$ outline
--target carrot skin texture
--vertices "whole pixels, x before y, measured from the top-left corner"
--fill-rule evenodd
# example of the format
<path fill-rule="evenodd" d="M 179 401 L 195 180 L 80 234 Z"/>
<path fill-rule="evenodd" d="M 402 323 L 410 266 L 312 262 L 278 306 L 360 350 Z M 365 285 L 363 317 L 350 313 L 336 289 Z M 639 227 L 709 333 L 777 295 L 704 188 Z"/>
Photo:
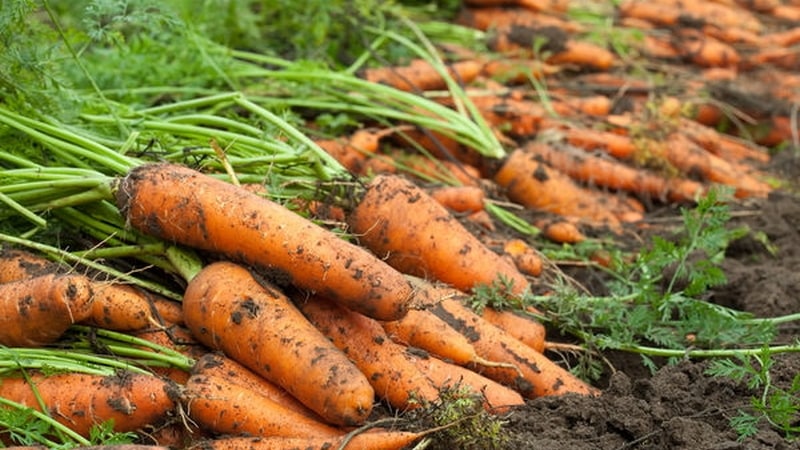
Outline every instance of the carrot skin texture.
<path fill-rule="evenodd" d="M 49 273 L 56 271 L 58 266 L 57 264 L 37 255 L 26 251 L 14 249 L 4 249 L 0 251 L 0 283 L 6 283 Z"/>
<path fill-rule="evenodd" d="M 225 261 L 209 264 L 190 282 L 186 290 L 183 303 L 186 324 L 196 338 L 210 348 L 220 350 L 236 361 L 283 388 L 330 423 L 344 425 L 356 425 L 364 422 L 371 411 L 374 393 L 368 381 L 355 365 L 303 316 L 285 295 L 265 282 L 259 283 L 246 268 Z"/>
<path fill-rule="evenodd" d="M 432 402 L 438 399 L 438 391 L 419 371 L 414 362 L 415 356 L 409 354 L 406 347 L 391 340 L 379 322 L 351 310 L 346 309 L 319 297 L 311 297 L 307 299 L 298 300 L 298 306 L 309 319 L 318 328 L 357 365 L 369 380 L 378 396 L 396 408 L 402 410 L 415 408 L 426 402 Z"/>
<path fill-rule="evenodd" d="M 529 286 L 527 279 L 511 264 L 487 247 L 476 237 L 462 226 L 450 212 L 419 187 L 402 177 L 381 175 L 374 178 L 362 200 L 348 218 L 349 225 L 358 236 L 360 242 L 400 271 L 408 274 L 435 279 L 449 284 L 465 292 L 480 284 L 492 284 L 501 276 L 513 282 L 514 293 L 524 292 Z"/>
<path fill-rule="evenodd" d="M 270 436 L 293 437 L 319 436 L 330 438 L 344 434 L 341 430 L 293 411 L 252 390 L 235 383 L 224 377 L 197 374 L 190 377 L 186 384 L 185 401 L 189 416 L 204 428 L 222 434 L 248 434 L 254 436 Z"/>
<path fill-rule="evenodd" d="M 51 274 L 0 284 L 0 344 L 12 347 L 26 347 L 39 346 L 54 342 L 73 324 L 86 319 L 92 312 L 93 293 L 91 281 L 84 275 L 51 273 Z"/>
<path fill-rule="evenodd" d="M 75 373 L 65 373 L 46 376 L 35 372 L 30 377 L 48 410 L 56 420 L 83 436 L 88 438 L 91 427 L 113 419 L 115 431 L 121 432 L 134 431 L 150 424 L 156 424 L 163 420 L 174 407 L 178 394 L 175 385 L 158 377 L 144 374 L 124 373 L 108 376 L 104 376 Z M 38 410 L 39 406 L 32 387 L 24 378 L 3 378 L 0 384 L 0 396 Z"/>
<path fill-rule="evenodd" d="M 354 450 L 400 450 L 406 448 L 421 438 L 425 434 L 419 433 L 396 431 L 371 431 L 357 434 L 342 448 L 346 437 L 328 438 L 317 437 L 297 438 L 263 437 L 227 437 L 203 442 L 191 448 L 198 450 L 331 450 L 335 449 Z"/>
<path fill-rule="evenodd" d="M 219 253 L 265 269 L 285 278 L 297 287 L 317 292 L 367 315 L 383 320 L 394 320 L 405 314 L 413 291 L 403 276 L 364 249 L 343 240 L 336 235 L 278 204 L 233 185 L 179 165 L 167 164 L 145 164 L 134 169 L 119 183 L 116 194 L 118 207 L 132 227 L 148 234 L 196 248 Z"/>
<path fill-rule="evenodd" d="M 546 330 L 543 324 L 534 318 L 524 316 L 510 310 L 500 310 L 489 307 L 485 307 L 480 315 L 487 321 L 501 329 L 508 334 L 519 340 L 540 353 L 544 352 L 546 337 Z"/>

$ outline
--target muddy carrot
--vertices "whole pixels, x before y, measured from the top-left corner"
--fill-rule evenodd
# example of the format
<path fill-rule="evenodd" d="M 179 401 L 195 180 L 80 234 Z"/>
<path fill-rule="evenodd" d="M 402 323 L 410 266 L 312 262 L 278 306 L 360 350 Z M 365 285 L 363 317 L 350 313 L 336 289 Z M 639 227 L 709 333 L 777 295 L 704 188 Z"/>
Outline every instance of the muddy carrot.
<path fill-rule="evenodd" d="M 467 230 L 442 206 L 420 188 L 407 180 L 397 176 L 377 176 L 370 182 L 366 194 L 348 218 L 348 222 L 361 243 L 385 259 L 391 265 L 404 273 L 438 280 L 449 284 L 461 290 L 467 291 L 480 284 L 490 285 L 502 277 L 512 282 L 514 292 L 522 292 L 527 289 L 528 283 L 524 276 L 499 255 L 488 248 L 474 235 Z"/>
<path fill-rule="evenodd" d="M 92 309 L 93 293 L 91 281 L 85 276 L 76 274 L 60 274 L 53 273 L 0 284 L 0 344 L 12 347 L 22 347 L 39 346 L 56 341 L 71 325 L 84 320 L 91 314 Z"/>
<path fill-rule="evenodd" d="M 0 397 L 40 410 L 38 398 L 57 421 L 85 437 L 89 436 L 92 426 L 102 424 L 110 420 L 114 421 L 113 430 L 118 432 L 135 431 L 147 425 L 155 425 L 167 419 L 167 415 L 175 406 L 178 396 L 178 390 L 175 385 L 156 376 L 126 372 L 108 376 L 93 375 L 78 373 L 64 373 L 49 375 L 34 373 L 29 374 L 30 384 L 23 377 L 13 377 L 3 378 L 0 384 Z"/>
<path fill-rule="evenodd" d="M 538 276 L 542 273 L 543 262 L 538 253 L 524 241 L 520 239 L 510 239 L 503 244 L 503 249 L 504 254 L 509 256 L 519 271 L 527 275 L 534 276 Z"/>
<path fill-rule="evenodd" d="M 298 306 L 314 325 L 352 360 L 370 382 L 377 396 L 399 410 L 413 409 L 432 402 L 438 399 L 438 390 L 420 374 L 414 363 L 414 356 L 407 352 L 405 346 L 396 343 L 388 335 L 379 322 L 353 311 L 341 307 L 323 298 L 313 296 L 305 299 L 298 299 Z"/>
<path fill-rule="evenodd" d="M 579 379 L 541 354 L 479 316 L 467 307 L 458 298 L 447 298 L 431 308 L 432 312 L 470 339 L 480 356 L 493 361 L 502 361 L 515 364 L 519 371 L 500 367 L 474 367 L 477 372 L 513 388 L 528 398 L 576 393 L 587 395 L 598 394 L 597 390 Z"/>
<path fill-rule="evenodd" d="M 589 150 L 600 149 L 617 158 L 622 159 L 626 159 L 632 156 L 637 150 L 636 146 L 630 136 L 620 134 L 609 131 L 603 131 L 585 128 L 575 127 L 570 127 L 563 130 L 567 142 L 573 145 Z"/>
<path fill-rule="evenodd" d="M 413 92 L 444 89 L 448 86 L 445 78 L 427 60 L 416 59 L 406 66 L 395 67 L 388 66 L 365 69 L 361 74 L 363 78 L 371 82 L 385 84 L 401 90 Z M 480 62 L 472 60 L 453 62 L 445 65 L 449 74 L 459 84 L 467 84 L 471 82 L 480 74 L 482 67 Z"/>
<path fill-rule="evenodd" d="M 506 309 L 498 309 L 490 307 L 485 307 L 480 311 L 480 316 L 487 321 L 540 353 L 544 352 L 545 346 L 546 331 L 543 324 L 533 317 L 522 315 L 525 314 Z"/>
<path fill-rule="evenodd" d="M 26 251 L 7 248 L 0 250 L 0 283 L 5 283 L 46 274 L 58 270 L 57 264 L 42 257 Z"/>
<path fill-rule="evenodd" d="M 190 377 L 185 386 L 184 401 L 186 409 L 190 418 L 207 430 L 222 434 L 248 434 L 254 436 L 306 437 L 313 436 L 331 438 L 342 435 L 343 431 L 285 407 L 254 391 L 236 383 L 226 377 L 196 374 Z"/>
<path fill-rule="evenodd" d="M 345 241 L 336 235 L 278 204 L 225 182 L 181 166 L 169 164 L 145 164 L 132 170 L 117 187 L 117 203 L 126 220 L 132 227 L 161 238 L 197 248 L 224 254 L 262 268 L 287 280 L 301 289 L 323 292 L 328 297 L 367 315 L 386 320 L 403 317 L 413 294 L 407 281 L 401 274 L 364 249 Z"/>
<path fill-rule="evenodd" d="M 526 8 L 537 11 L 562 12 L 566 10 L 567 2 L 560 0 L 466 0 L 465 4 L 469 6 L 480 7 L 511 6 L 516 6 Z"/>
<path fill-rule="evenodd" d="M 202 450 L 331 450 L 337 449 L 344 450 L 399 450 L 407 448 L 423 437 L 425 433 L 421 433 L 397 431 L 369 431 L 362 433 L 355 434 L 351 437 L 343 436 L 331 438 L 319 437 L 292 438 L 278 437 L 225 437 L 201 442 L 192 448 Z"/>
<path fill-rule="evenodd" d="M 186 324 L 198 340 L 213 349 L 222 350 L 226 355 L 283 388 L 330 423 L 345 425 L 361 424 L 366 419 L 372 408 L 374 393 L 368 381 L 355 365 L 300 313 L 289 299 L 274 286 L 263 280 L 257 281 L 246 268 L 225 261 L 209 264 L 189 283 L 184 296 L 183 304 Z"/>

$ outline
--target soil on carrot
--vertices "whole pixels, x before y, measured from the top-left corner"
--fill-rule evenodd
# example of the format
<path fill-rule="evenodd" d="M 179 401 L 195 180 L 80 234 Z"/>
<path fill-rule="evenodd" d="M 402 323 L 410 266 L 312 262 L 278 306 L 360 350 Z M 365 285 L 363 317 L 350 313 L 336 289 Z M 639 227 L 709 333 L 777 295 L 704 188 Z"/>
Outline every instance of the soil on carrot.
<path fill-rule="evenodd" d="M 664 365 L 655 373 L 644 367 L 639 356 L 623 353 L 604 353 L 613 366 L 599 383 L 604 393 L 596 398 L 576 396 L 542 398 L 530 401 L 509 416 L 506 428 L 509 438 L 508 449 L 705 449 L 800 449 L 800 442 L 790 442 L 763 422 L 755 436 L 740 441 L 728 421 L 741 410 L 750 408 L 750 398 L 762 393 L 724 377 L 714 377 L 704 374 L 708 360 L 686 360 L 674 365 Z M 800 311 L 800 298 L 797 294 L 800 278 L 800 197 L 780 192 L 762 200 L 751 201 L 732 207 L 731 226 L 746 225 L 754 232 L 732 243 L 727 252 L 723 267 L 729 282 L 710 291 L 708 300 L 751 313 L 758 317 L 771 317 Z M 787 390 L 792 379 L 800 370 L 800 353 L 774 356 L 775 364 L 771 370 L 774 384 Z M 774 170 L 788 179 L 795 179 L 800 170 L 800 159 L 784 151 L 773 159 Z M 780 329 L 779 343 L 790 343 L 800 332 L 796 326 Z M 776 251 L 774 256 L 755 235 L 762 232 Z M 675 210 L 653 211 L 651 215 L 675 214 Z M 598 279 L 585 272 L 586 280 Z"/>

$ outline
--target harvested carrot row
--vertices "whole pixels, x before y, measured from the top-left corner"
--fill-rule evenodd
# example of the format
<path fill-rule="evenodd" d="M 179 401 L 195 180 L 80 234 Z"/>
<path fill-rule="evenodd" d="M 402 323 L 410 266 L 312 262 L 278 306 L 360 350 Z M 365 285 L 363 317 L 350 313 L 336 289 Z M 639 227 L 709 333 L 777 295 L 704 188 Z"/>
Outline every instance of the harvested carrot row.
<path fill-rule="evenodd" d="M 78 373 L 64 373 L 49 375 L 34 373 L 29 374 L 32 385 L 21 377 L 13 377 L 3 378 L 0 384 L 0 396 L 41 411 L 38 398 L 42 400 L 44 405 L 56 420 L 84 437 L 88 437 L 92 426 L 102 424 L 110 420 L 114 421 L 113 430 L 119 432 L 135 431 L 147 425 L 155 425 L 165 420 L 169 412 L 173 410 L 178 397 L 176 386 L 155 376 L 128 372 L 107 376 L 93 375 Z"/>
<path fill-rule="evenodd" d="M 343 435 L 342 431 L 277 403 L 263 395 L 234 382 L 227 377 L 197 374 L 190 377 L 185 386 L 184 401 L 189 417 L 207 430 L 223 434 L 247 434 L 254 436 L 308 437 L 313 436 L 331 438 Z"/>
<path fill-rule="evenodd" d="M 381 67 L 365 69 L 361 74 L 363 78 L 371 82 L 385 84 L 400 90 L 413 92 L 443 89 L 447 87 L 447 82 L 431 63 L 422 59 L 414 59 L 408 66 L 396 67 Z M 456 82 L 463 84 L 471 83 L 480 73 L 482 66 L 481 62 L 470 60 L 464 60 L 445 65 L 449 74 Z"/>
<path fill-rule="evenodd" d="M 422 358 L 415 358 L 416 365 L 420 370 L 439 390 L 452 389 L 469 389 L 473 395 L 480 395 L 483 399 L 484 408 L 491 413 L 505 414 L 514 406 L 524 405 L 524 399 L 519 393 L 510 388 L 496 382 L 462 366 L 449 363 L 433 356 Z"/>
<path fill-rule="evenodd" d="M 348 223 L 360 242 L 378 255 L 384 256 L 389 264 L 405 273 L 422 277 L 429 277 L 449 284 L 461 290 L 467 291 L 480 284 L 490 285 L 502 277 L 512 282 L 514 291 L 521 292 L 527 289 L 528 283 L 524 276 L 499 255 L 488 248 L 475 236 L 467 230 L 442 206 L 416 185 L 401 177 L 380 175 L 371 181 L 362 200 L 349 216 Z"/>
<path fill-rule="evenodd" d="M 184 296 L 183 304 L 186 324 L 198 340 L 211 348 L 224 351 L 229 357 L 283 388 L 330 423 L 341 425 L 351 425 L 363 423 L 371 411 L 374 393 L 368 381 L 358 368 L 300 313 L 288 298 L 276 288 L 265 281 L 258 282 L 248 270 L 238 265 L 224 261 L 209 264 L 189 283 Z"/>
<path fill-rule="evenodd" d="M 268 398 L 274 402 L 293 411 L 318 420 L 323 421 L 319 416 L 296 399 L 285 390 L 230 358 L 222 354 L 210 351 L 198 359 L 192 371 L 192 375 L 205 375 L 225 379 L 235 384 L 242 386 Z"/>
<path fill-rule="evenodd" d="M 544 325 L 533 317 L 521 315 L 520 313 L 505 309 L 501 310 L 490 307 L 484 307 L 479 316 L 540 353 L 544 352 L 546 332 Z"/>
<path fill-rule="evenodd" d="M 475 186 L 444 186 L 429 190 L 429 195 L 443 206 L 452 211 L 461 213 L 468 212 L 476 212 L 484 209 L 485 196 L 483 188 Z"/>
<path fill-rule="evenodd" d="M 528 398 L 575 393 L 587 395 L 598 394 L 597 390 L 585 383 L 538 352 L 487 321 L 476 314 L 456 298 L 446 298 L 431 308 L 432 312 L 471 340 L 478 354 L 487 359 L 515 364 L 519 371 L 500 367 L 474 367 L 475 371 L 513 388 Z"/>
<path fill-rule="evenodd" d="M 703 185 L 692 180 L 674 177 L 666 178 L 642 168 L 635 168 L 618 161 L 577 151 L 573 146 L 561 146 L 557 148 L 542 142 L 531 142 L 524 146 L 525 151 L 538 156 L 550 166 L 567 174 L 572 178 L 590 185 L 595 185 L 617 190 L 621 190 L 640 195 L 645 195 L 653 199 L 668 200 L 672 202 L 693 202 L 704 190 Z"/>
<path fill-rule="evenodd" d="M 341 307 L 323 298 L 314 296 L 298 300 L 298 306 L 310 321 L 354 362 L 369 381 L 378 397 L 385 400 L 392 406 L 400 410 L 412 409 L 438 400 L 438 389 L 419 372 L 414 362 L 415 356 L 408 353 L 405 347 L 392 341 L 379 322 L 353 311 Z"/>
<path fill-rule="evenodd" d="M 366 250 L 345 241 L 332 232 L 269 200 L 230 184 L 182 166 L 170 164 L 145 164 L 132 170 L 117 186 L 117 204 L 127 223 L 143 232 L 200 249 L 221 253 L 260 267 L 288 280 L 299 288 L 323 292 L 330 298 L 367 315 L 385 320 L 400 318 L 408 309 L 412 294 L 410 286 L 402 275 Z"/>
<path fill-rule="evenodd" d="M 50 273 L 45 275 L 0 284 L 0 344 L 12 347 L 24 347 L 39 346 L 54 342 L 72 325 L 89 317 L 92 311 L 93 293 L 91 281 L 83 275 Z"/>
<path fill-rule="evenodd" d="M 330 450 L 336 449 L 345 450 L 359 450 L 363 449 L 376 450 L 400 450 L 406 448 L 423 437 L 425 433 L 420 433 L 397 431 L 371 431 L 353 435 L 351 438 L 343 436 L 333 438 L 315 437 L 290 438 L 278 437 L 225 437 L 201 442 L 196 446 L 189 448 L 205 450 Z"/>
<path fill-rule="evenodd" d="M 504 254 L 509 256 L 519 271 L 527 275 L 534 276 L 539 276 L 542 271 L 543 263 L 541 258 L 536 251 L 532 248 L 524 241 L 520 239 L 509 239 L 503 246 L 503 250 Z"/>

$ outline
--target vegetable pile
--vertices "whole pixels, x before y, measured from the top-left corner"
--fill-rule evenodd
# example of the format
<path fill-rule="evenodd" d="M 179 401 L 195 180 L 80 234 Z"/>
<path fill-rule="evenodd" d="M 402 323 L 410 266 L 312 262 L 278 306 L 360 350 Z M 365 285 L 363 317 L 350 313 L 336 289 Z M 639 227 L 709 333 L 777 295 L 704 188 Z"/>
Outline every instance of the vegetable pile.
<path fill-rule="evenodd" d="M 701 301 L 702 290 L 723 280 L 713 263 L 736 233 L 723 230 L 726 205 L 791 187 L 766 173 L 766 165 L 777 152 L 800 151 L 797 82 L 800 5 L 792 2 L 629 0 L 613 6 L 600 2 L 466 0 L 462 2 L 320 2 L 319 17 L 309 18 L 307 4 L 276 12 L 276 2 L 91 1 L 85 8 L 66 2 L 13 0 L 0 6 L 0 168 L 0 354 L 0 443 L 64 448 L 122 441 L 178 448 L 431 448 L 461 443 L 466 448 L 502 448 L 502 418 L 530 398 L 566 395 L 601 395 L 590 374 L 551 357 L 573 351 L 588 357 L 607 347 L 642 352 L 652 344 L 674 357 L 689 351 L 679 319 L 714 318 L 693 331 L 692 350 L 767 345 L 775 324 L 798 318 L 759 321 Z M 618 246 L 627 232 L 655 225 L 644 220 L 649 210 L 669 204 L 683 210 L 688 237 L 674 246 L 658 240 L 649 251 Z M 618 277 L 620 290 L 608 296 L 578 295 L 556 260 L 590 265 Z M 630 320 L 629 335 L 610 332 L 597 312 L 613 310 L 618 321 Z M 301 42 L 280 34 L 304 25 L 316 31 Z M 549 342 L 554 329 L 573 335 L 572 342 Z M 653 323 L 637 329 L 634 314 L 652 314 Z M 731 331 L 726 340 L 711 324 Z M 357 39 L 338 26 L 357 29 Z M 689 261 L 699 251 L 709 259 Z"/>

